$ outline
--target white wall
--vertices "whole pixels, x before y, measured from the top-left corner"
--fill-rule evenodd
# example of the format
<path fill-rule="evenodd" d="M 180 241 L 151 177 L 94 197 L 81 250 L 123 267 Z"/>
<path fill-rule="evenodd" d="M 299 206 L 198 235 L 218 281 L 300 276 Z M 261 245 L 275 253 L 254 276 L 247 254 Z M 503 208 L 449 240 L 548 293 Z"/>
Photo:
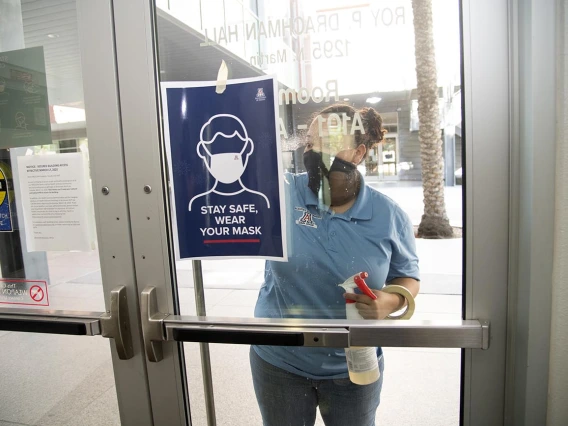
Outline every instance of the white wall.
<path fill-rule="evenodd" d="M 558 45 L 557 56 L 558 60 L 557 121 L 556 179 L 555 234 L 553 263 L 553 272 L 550 362 L 547 420 L 547 426 L 564 425 L 568 423 L 568 147 L 567 143 L 568 125 L 568 36 L 567 0 L 558 0 Z"/>

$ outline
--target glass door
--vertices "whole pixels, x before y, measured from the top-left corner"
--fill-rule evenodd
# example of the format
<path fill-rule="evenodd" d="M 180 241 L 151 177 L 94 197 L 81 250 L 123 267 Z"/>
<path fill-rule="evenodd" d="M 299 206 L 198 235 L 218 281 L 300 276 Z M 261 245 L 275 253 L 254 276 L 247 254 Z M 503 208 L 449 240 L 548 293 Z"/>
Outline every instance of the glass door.
<path fill-rule="evenodd" d="M 424 419 L 436 424 L 499 425 L 503 420 L 508 207 L 507 3 L 457 1 L 356 3 L 349 1 L 225 1 L 178 2 L 129 0 L 114 4 L 123 130 L 134 246 L 150 390 L 155 424 L 263 424 L 261 419 L 336 424 L 347 411 L 331 394 L 342 387 L 367 394 L 369 422 L 413 424 Z M 462 187 L 444 187 L 441 129 L 460 128 L 464 174 Z M 372 347 L 381 377 L 369 388 L 359 387 L 349 380 L 345 348 Z M 356 309 L 367 320 L 354 320 L 338 285 L 361 272 L 369 273 L 368 282 L 385 304 L 380 307 L 359 295 Z M 366 154 L 385 143 L 399 180 L 383 187 L 364 174 Z M 415 313 L 409 321 L 384 319 L 388 315 L 415 299 Z M 301 379 L 303 393 L 285 393 L 292 387 L 265 377 Z M 387 117 L 397 111 L 396 139 L 389 141 Z M 442 117 L 438 106 L 441 92 L 452 110 L 461 113 Z M 419 131 L 410 130 L 414 104 L 418 102 Z M 394 286 L 404 287 L 399 297 L 387 292 Z M 483 153 L 489 146 L 497 153 L 488 160 Z"/>
<path fill-rule="evenodd" d="M 152 421 L 139 326 L 120 129 L 111 1 L 77 2 L 73 0 L 9 0 L 0 2 L 0 342 L 1 349 L 0 425 L 151 425 Z"/>
<path fill-rule="evenodd" d="M 379 151 L 378 156 L 379 160 L 378 171 L 380 180 L 398 180 L 398 169 L 400 166 L 398 160 L 398 148 L 397 135 L 391 135 L 387 134 L 385 137 L 385 141 L 379 146 Z"/>
<path fill-rule="evenodd" d="M 385 191 L 371 175 L 367 180 L 362 160 L 359 167 L 370 194 L 389 195 L 408 217 L 408 244 L 415 246 L 422 274 L 415 270 L 411 259 L 405 259 L 407 270 L 392 273 L 421 280 L 415 320 L 461 321 L 462 317 L 462 191 L 449 198 L 458 237 L 441 240 L 414 238 L 422 218 L 422 187 L 419 133 L 409 131 L 412 104 L 409 99 L 417 83 L 415 67 L 415 42 L 411 1 L 393 5 L 386 1 L 364 7 L 352 2 L 300 2 L 263 1 L 251 7 L 232 0 L 201 7 L 202 23 L 184 32 L 184 25 L 190 25 L 182 4 L 156 4 L 156 24 L 162 110 L 169 172 L 173 244 L 180 246 L 176 257 L 174 290 L 179 297 L 179 315 L 206 315 L 217 329 L 216 317 L 235 317 L 235 322 L 250 323 L 245 319 L 284 318 L 312 320 L 345 318 L 345 304 L 338 284 L 363 269 L 370 273 L 370 282 L 387 279 L 373 266 L 381 264 L 379 246 L 373 243 L 360 252 L 350 245 L 344 216 L 339 219 L 310 204 L 308 182 L 289 189 L 291 179 L 312 178 L 314 161 L 306 155 L 317 152 L 330 172 L 336 154 L 366 142 L 369 153 L 378 150 L 378 181 L 396 179 L 399 166 L 397 139 L 403 152 L 411 153 L 416 179 L 403 185 L 389 184 Z M 183 238 L 191 239 L 183 221 L 195 220 L 177 198 L 183 174 L 191 189 L 191 176 L 205 175 L 202 179 L 215 178 L 214 170 L 203 169 L 175 146 L 180 143 L 199 144 L 182 139 L 174 124 L 175 90 L 180 90 L 190 111 L 192 90 L 172 82 L 215 80 L 222 60 L 226 62 L 232 79 L 275 74 L 278 81 L 278 118 L 291 117 L 289 127 L 279 126 L 278 136 L 282 145 L 297 141 L 297 155 L 306 173 L 286 175 L 284 184 L 289 258 L 284 262 L 255 259 L 205 259 L 197 263 L 183 253 Z M 224 344 L 183 343 L 192 424 L 207 425 L 213 410 L 218 424 L 261 424 L 263 410 L 266 424 L 279 424 L 269 415 L 284 416 L 274 406 L 279 403 L 299 424 L 315 415 L 316 423 L 347 424 L 330 405 L 327 394 L 314 391 L 320 383 L 336 382 L 352 395 L 343 348 L 304 348 L 236 345 Z M 415 424 L 423 417 L 436 424 L 459 424 L 461 349 L 382 347 L 378 355 L 385 366 L 377 424 L 403 423 Z M 435 4 L 434 27 L 439 66 L 438 86 L 461 86 L 459 2 Z M 278 394 L 263 383 L 271 380 L 259 374 L 263 369 L 311 380 L 301 395 Z M 239 258 L 239 251 L 231 250 L 232 240 L 215 234 L 206 240 L 204 251 L 222 246 Z M 381 220 L 349 215 L 349 226 L 368 224 L 370 232 L 381 232 Z M 408 366 L 424 363 L 431 367 L 421 373 L 421 380 L 401 381 Z M 316 411 L 304 414 L 294 406 L 313 397 L 323 400 Z M 247 161 L 253 162 L 263 142 L 242 118 L 255 149 Z M 240 205 L 241 201 L 226 201 L 213 197 L 206 207 Z M 245 45 L 229 42 L 248 38 L 259 42 L 253 51 L 240 48 Z M 317 190 L 320 204 L 326 202 L 326 178 Z M 197 112 L 188 112 L 181 126 L 188 131 Z M 441 400 L 434 415 L 426 399 L 434 395 Z M 408 397 L 417 403 L 414 410 L 403 410 Z M 254 183 L 246 173 L 242 176 L 261 192 L 271 191 Z M 249 416 L 235 419 L 235 410 L 248 410 Z M 362 130 L 357 142 L 350 141 L 360 123 Z M 231 99 L 227 98 L 219 112 L 229 112 Z M 264 392 L 274 392 L 273 402 L 260 398 Z M 211 222 L 222 218 L 223 214 L 211 214 Z M 260 104 L 253 94 L 250 108 Z M 399 66 L 385 66 L 384 57 Z M 397 134 L 388 133 L 394 120 Z M 326 283 L 311 291 L 319 279 Z M 378 42 L 381 53 L 371 53 Z M 451 100 L 460 106 L 461 95 Z M 214 139 L 209 145 L 213 151 L 218 142 Z M 240 228 L 224 227 L 231 234 Z M 399 121 L 390 118 L 394 109 Z M 212 46 L 201 46 L 206 38 Z M 201 244 L 197 235 L 191 243 Z M 293 381 L 280 387 L 295 386 Z"/>

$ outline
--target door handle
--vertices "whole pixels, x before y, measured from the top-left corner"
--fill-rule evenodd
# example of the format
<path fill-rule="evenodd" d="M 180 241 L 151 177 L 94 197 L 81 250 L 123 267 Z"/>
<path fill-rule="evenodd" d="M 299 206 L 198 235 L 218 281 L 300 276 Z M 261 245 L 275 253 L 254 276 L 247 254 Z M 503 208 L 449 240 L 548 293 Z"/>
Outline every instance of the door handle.
<path fill-rule="evenodd" d="M 91 336 L 100 335 L 114 340 L 119 358 L 123 360 L 132 358 L 134 354 L 128 309 L 126 287 L 121 286 L 112 290 L 110 294 L 110 310 L 105 313 L 95 312 L 83 312 L 55 310 L 38 310 L 24 309 L 12 310 L 0 308 L 0 330 L 24 332 L 75 335 L 87 335 Z"/>
<path fill-rule="evenodd" d="M 147 357 L 150 362 L 160 362 L 163 358 L 163 352 L 162 343 L 165 339 L 163 328 L 163 321 L 169 315 L 158 312 L 157 295 L 156 287 L 146 287 L 141 294 L 141 319 L 143 334 L 144 346 Z"/>
<path fill-rule="evenodd" d="M 110 294 L 110 310 L 100 317 L 101 333 L 102 337 L 113 338 L 119 359 L 124 360 L 132 358 L 134 354 L 129 316 L 127 300 L 126 286 L 119 286 L 112 290 Z"/>

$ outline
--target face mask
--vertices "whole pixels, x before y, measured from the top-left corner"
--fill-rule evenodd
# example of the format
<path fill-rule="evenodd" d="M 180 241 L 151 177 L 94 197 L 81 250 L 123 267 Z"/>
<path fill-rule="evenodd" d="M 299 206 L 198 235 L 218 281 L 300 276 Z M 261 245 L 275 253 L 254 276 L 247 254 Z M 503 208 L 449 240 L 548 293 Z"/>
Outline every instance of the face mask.
<path fill-rule="evenodd" d="M 240 179 L 246 168 L 248 161 L 248 154 L 245 158 L 244 163 L 242 155 L 250 143 L 252 146 L 252 140 L 243 138 L 239 135 L 235 135 L 245 142 L 240 152 L 233 152 L 216 154 L 212 154 L 204 141 L 199 142 L 197 151 L 200 157 L 204 159 L 204 162 L 211 175 L 219 182 L 227 184 L 233 183 Z M 201 147 L 206 154 L 201 153 Z"/>
<path fill-rule="evenodd" d="M 211 155 L 210 160 L 211 164 L 210 166 L 206 164 L 212 176 L 220 182 L 222 183 L 229 184 L 237 181 L 243 174 L 245 168 L 240 153 L 223 153 L 219 154 Z"/>
<path fill-rule="evenodd" d="M 331 200 L 331 206 L 341 206 L 346 204 L 355 199 L 359 193 L 360 185 L 360 177 L 355 165 L 351 163 L 336 157 L 331 166 L 329 172 L 329 181 Z"/>
<path fill-rule="evenodd" d="M 306 169 L 308 176 L 308 186 L 314 194 L 318 195 L 319 190 L 321 186 L 323 176 L 327 177 L 328 173 L 327 167 L 325 165 L 322 160 L 322 157 L 320 153 L 313 150 L 309 150 L 304 153 L 303 156 L 304 165 Z"/>

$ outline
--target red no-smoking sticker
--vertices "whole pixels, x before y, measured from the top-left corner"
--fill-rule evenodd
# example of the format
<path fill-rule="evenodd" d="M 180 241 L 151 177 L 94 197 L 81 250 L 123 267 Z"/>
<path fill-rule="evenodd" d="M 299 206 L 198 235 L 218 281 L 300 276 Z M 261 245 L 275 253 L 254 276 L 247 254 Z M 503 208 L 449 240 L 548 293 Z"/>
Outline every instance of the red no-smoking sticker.
<path fill-rule="evenodd" d="M 43 306 L 49 306 L 48 294 L 46 281 L 32 280 L 6 279 L 0 279 L 0 304 L 26 305 Z"/>
<path fill-rule="evenodd" d="M 41 302 L 43 299 L 45 294 L 43 290 L 40 286 L 36 285 L 35 285 L 30 288 L 30 297 L 36 302 Z"/>

